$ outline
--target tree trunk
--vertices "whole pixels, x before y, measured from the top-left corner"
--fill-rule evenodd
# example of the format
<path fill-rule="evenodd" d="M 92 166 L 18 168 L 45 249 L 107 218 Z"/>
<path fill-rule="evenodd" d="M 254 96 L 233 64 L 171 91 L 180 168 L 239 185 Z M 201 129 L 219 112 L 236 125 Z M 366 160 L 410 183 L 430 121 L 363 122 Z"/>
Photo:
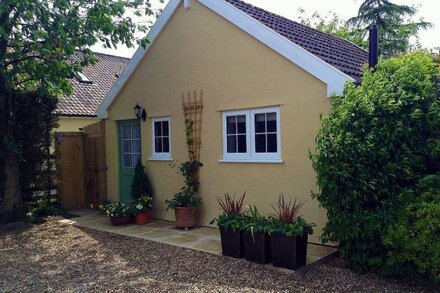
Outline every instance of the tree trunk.
<path fill-rule="evenodd" d="M 7 87 L 7 77 L 6 54 L 8 49 L 9 37 L 12 31 L 14 24 L 10 23 L 10 17 L 14 7 L 13 3 L 6 1 L 7 5 L 3 6 L 0 15 L 0 26 L 4 29 L 0 37 L 0 129 L 0 169 L 0 204 L 0 222 L 7 222 L 22 219 L 24 215 L 24 209 L 19 180 L 19 175 L 18 160 L 16 152 L 14 148 L 14 140 L 11 128 L 12 108 L 12 93 L 11 89 Z"/>
<path fill-rule="evenodd" d="M 4 188 L 4 193 L 2 210 L 1 212 L 2 222 L 9 222 L 13 221 L 22 220 L 24 215 L 24 209 L 19 182 L 19 176 L 18 161 L 16 155 L 8 154 L 10 155 L 6 158 L 5 171 L 6 178 Z"/>

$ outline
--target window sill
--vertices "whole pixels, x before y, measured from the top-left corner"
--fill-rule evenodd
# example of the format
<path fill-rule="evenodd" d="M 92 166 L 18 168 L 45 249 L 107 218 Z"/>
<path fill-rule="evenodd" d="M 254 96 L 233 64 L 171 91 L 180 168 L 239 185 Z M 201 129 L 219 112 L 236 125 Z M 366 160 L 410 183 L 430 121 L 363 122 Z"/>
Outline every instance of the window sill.
<path fill-rule="evenodd" d="M 227 160 L 219 160 L 219 163 L 243 163 L 260 164 L 284 164 L 284 161 L 282 160 L 229 160 L 225 159 Z"/>
<path fill-rule="evenodd" d="M 156 158 L 152 157 L 147 159 L 149 161 L 156 161 L 171 162 L 175 160 L 172 158 Z"/>

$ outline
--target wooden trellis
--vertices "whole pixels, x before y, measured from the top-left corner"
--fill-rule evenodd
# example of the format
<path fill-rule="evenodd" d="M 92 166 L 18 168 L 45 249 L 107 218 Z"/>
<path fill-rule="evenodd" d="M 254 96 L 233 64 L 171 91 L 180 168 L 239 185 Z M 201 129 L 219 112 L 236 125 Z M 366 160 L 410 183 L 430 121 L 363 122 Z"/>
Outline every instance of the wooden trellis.
<path fill-rule="evenodd" d="M 184 114 L 185 122 L 188 151 L 190 161 L 200 161 L 201 136 L 202 124 L 203 102 L 203 90 L 198 93 L 195 89 L 193 92 L 188 91 L 186 95 L 182 91 L 182 105 Z"/>

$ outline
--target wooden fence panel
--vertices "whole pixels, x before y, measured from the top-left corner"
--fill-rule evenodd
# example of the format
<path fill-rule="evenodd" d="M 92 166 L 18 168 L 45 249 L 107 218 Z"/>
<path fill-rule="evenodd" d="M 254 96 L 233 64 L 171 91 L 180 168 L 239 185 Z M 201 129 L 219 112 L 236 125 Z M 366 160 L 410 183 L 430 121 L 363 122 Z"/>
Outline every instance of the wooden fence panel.
<path fill-rule="evenodd" d="M 87 208 L 92 204 L 95 206 L 107 199 L 107 175 L 105 143 L 105 122 L 101 121 L 82 128 L 84 132 L 63 132 L 56 135 L 58 175 L 59 184 L 58 191 L 59 197 L 62 201 L 62 208 L 65 210 L 71 210 Z"/>
<path fill-rule="evenodd" d="M 82 133 L 63 132 L 57 134 L 57 167 L 59 183 L 58 186 L 58 196 L 62 203 L 62 208 L 65 210 L 70 210 L 81 209 L 85 207 L 84 178 L 84 138 Z"/>
<path fill-rule="evenodd" d="M 105 121 L 102 121 L 86 126 L 83 130 L 85 137 L 84 146 L 85 168 L 85 191 L 87 203 L 96 205 L 107 199 L 107 172 L 105 142 Z"/>

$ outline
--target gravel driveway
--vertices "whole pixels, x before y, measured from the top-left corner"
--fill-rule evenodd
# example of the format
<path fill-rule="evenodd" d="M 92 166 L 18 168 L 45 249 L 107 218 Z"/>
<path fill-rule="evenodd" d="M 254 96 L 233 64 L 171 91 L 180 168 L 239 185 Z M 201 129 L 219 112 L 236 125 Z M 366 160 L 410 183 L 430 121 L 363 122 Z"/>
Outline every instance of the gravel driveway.
<path fill-rule="evenodd" d="M 154 242 L 76 227 L 59 223 L 56 219 L 39 225 L 23 224 L 16 224 L 0 227 L 0 292 L 29 292 L 58 291 L 69 292 L 90 291 L 95 292 L 114 291 L 173 292 L 318 292 L 324 291 L 352 292 L 361 291 L 374 292 L 417 291 L 417 288 L 412 288 L 393 280 L 386 279 L 373 275 L 358 275 L 336 265 L 337 261 L 315 267 L 305 274 L 285 273 L 266 267 L 241 260 L 236 260 Z"/>

